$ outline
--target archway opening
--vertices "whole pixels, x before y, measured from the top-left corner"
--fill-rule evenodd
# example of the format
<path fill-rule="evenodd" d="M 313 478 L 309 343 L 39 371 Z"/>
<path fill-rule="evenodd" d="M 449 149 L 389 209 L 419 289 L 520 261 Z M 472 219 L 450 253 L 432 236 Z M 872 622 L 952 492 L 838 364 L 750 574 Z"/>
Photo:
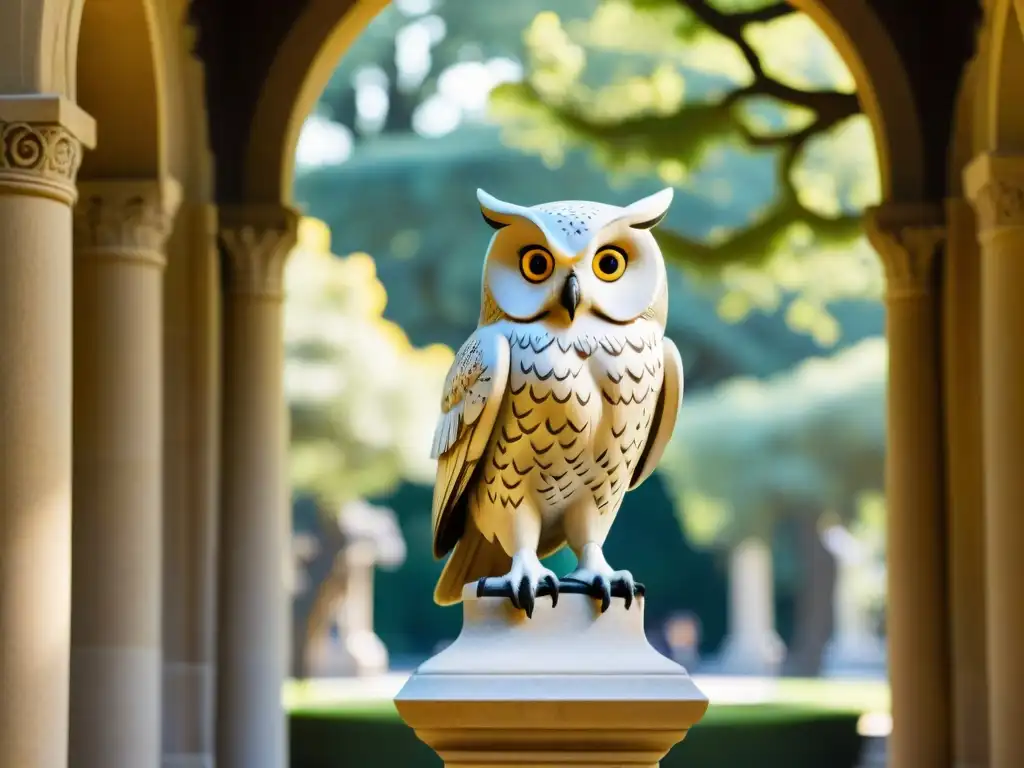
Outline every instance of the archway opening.
<path fill-rule="evenodd" d="M 153 12 L 148 0 L 86 0 L 83 11 L 78 41 L 77 101 L 97 122 L 97 146 L 85 155 L 79 179 L 157 179 L 163 166 L 163 79 L 157 63 L 163 61 L 151 17 Z"/>
<path fill-rule="evenodd" d="M 777 535 L 775 550 L 805 546 L 814 551 L 802 565 L 784 564 L 784 553 L 777 552 L 772 558 L 779 570 L 788 571 L 779 580 L 789 580 L 789 588 L 780 588 L 773 601 L 781 619 L 792 627 L 792 614 L 799 610 L 793 585 L 801 581 L 814 584 L 818 573 L 833 571 L 829 579 L 836 578 L 836 561 L 841 557 L 854 561 L 863 551 L 879 545 L 878 540 L 852 546 L 849 537 L 859 535 L 855 520 L 877 533 L 882 454 L 884 453 L 884 421 L 882 417 L 882 390 L 885 382 L 882 313 L 878 302 L 864 297 L 881 289 L 881 274 L 874 254 L 862 243 L 858 217 L 864 206 L 889 197 L 913 198 L 920 191 L 921 143 L 915 142 L 917 124 L 902 71 L 885 36 L 865 5 L 851 12 L 839 2 L 835 12 L 826 3 L 809 6 L 812 17 L 834 42 L 841 38 L 843 45 L 836 44 L 841 58 L 854 57 L 845 75 L 849 83 L 838 88 L 834 84 L 814 82 L 813 78 L 795 87 L 787 81 L 787 87 L 811 92 L 829 90 L 838 102 L 852 98 L 854 83 L 866 91 L 857 93 L 868 115 L 856 117 L 857 107 L 837 119 L 829 128 L 844 136 L 831 141 L 849 141 L 866 155 L 845 152 L 841 143 L 830 143 L 825 138 L 818 147 L 801 146 L 802 155 L 831 156 L 849 161 L 852 166 L 882 168 L 872 181 L 849 176 L 849 171 L 827 168 L 827 164 L 806 172 L 795 191 L 798 202 L 817 213 L 801 223 L 813 232 L 802 243 L 791 241 L 780 249 L 796 256 L 814 250 L 818 257 L 827 254 L 832 258 L 821 258 L 821 270 L 809 275 L 803 286 L 809 295 L 794 287 L 800 281 L 791 277 L 797 263 L 775 263 L 778 292 L 767 290 L 772 297 L 759 304 L 758 293 L 764 287 L 754 279 L 757 269 L 764 267 L 763 260 L 751 259 L 756 268 L 738 256 L 724 290 L 701 308 L 709 310 L 706 317 L 677 317 L 674 331 L 679 341 L 692 344 L 683 359 L 693 364 L 687 368 L 696 398 L 703 384 L 708 390 L 702 406 L 706 424 L 714 425 L 716 408 L 720 418 L 743 411 L 739 405 L 756 389 L 764 410 L 780 415 L 778 424 L 760 422 L 765 451 L 776 450 L 780 464 L 771 473 L 763 491 L 771 485 L 779 496 L 790 496 L 779 513 L 777 530 L 769 536 L 756 532 L 732 543 L 746 566 L 737 568 L 749 577 L 752 563 L 763 569 L 755 572 L 764 577 L 764 550 L 747 557 L 751 547 L 740 547 L 748 538 L 773 539 Z M 453 348 L 472 331 L 479 310 L 479 259 L 485 248 L 488 232 L 479 226 L 479 213 L 470 194 L 464 202 L 455 191 L 448 197 L 440 191 L 449 183 L 459 186 L 456 168 L 465 169 L 469 175 L 462 182 L 465 198 L 475 185 L 500 187 L 488 190 L 512 199 L 515 203 L 531 204 L 559 198 L 598 198 L 610 202 L 628 202 L 626 196 L 652 185 L 677 185 L 677 207 L 700 212 L 705 228 L 694 228 L 694 222 L 669 217 L 662 235 L 663 250 L 672 247 L 672 234 L 689 234 L 688 242 L 675 243 L 681 253 L 706 255 L 708 262 L 714 262 L 717 248 L 732 237 L 736 255 L 749 254 L 763 245 L 770 249 L 772 237 L 742 241 L 748 229 L 757 232 L 764 211 L 771 208 L 775 189 L 760 173 L 771 175 L 779 158 L 771 155 L 770 148 L 752 161 L 740 181 L 732 178 L 720 196 L 715 191 L 716 171 L 701 167 L 702 149 L 678 163 L 659 155 L 684 152 L 671 146 L 663 151 L 666 141 L 657 146 L 657 130 L 650 130 L 651 123 L 671 114 L 674 89 L 679 81 L 665 71 L 627 72 L 628 77 L 646 81 L 636 88 L 648 100 L 646 113 L 627 117 L 635 121 L 617 133 L 598 120 L 580 126 L 580 115 L 562 115 L 552 133 L 562 133 L 591 151 L 574 154 L 577 150 L 558 145 L 560 136 L 552 143 L 550 135 L 531 144 L 528 127 L 521 132 L 518 146 L 501 150 L 481 139 L 480 146 L 473 146 L 471 132 L 459 133 L 458 130 L 438 131 L 440 135 L 432 140 L 421 136 L 375 136 L 372 126 L 364 129 L 354 124 L 362 111 L 368 116 L 374 111 L 371 105 L 361 110 L 359 100 L 396 103 L 398 90 L 387 71 L 381 80 L 379 73 L 366 72 L 362 84 L 339 83 L 331 104 L 306 123 L 307 134 L 299 130 L 306 115 L 292 112 L 286 121 L 271 117 L 271 104 L 280 112 L 280 95 L 265 94 L 257 114 L 270 118 L 263 133 L 259 128 L 253 139 L 249 156 L 265 159 L 277 151 L 282 175 L 276 181 L 264 173 L 250 175 L 250 193 L 257 197 L 279 195 L 281 199 L 291 199 L 292 189 L 309 214 L 328 221 L 334 234 L 332 251 L 340 254 L 365 250 L 378 260 L 376 270 L 391 297 L 383 316 L 397 321 L 404 314 L 414 345 L 439 340 L 439 334 L 429 337 L 429 320 L 414 321 L 411 314 L 422 296 L 440 285 L 457 296 L 448 316 L 462 318 L 450 323 L 445 343 Z M 845 258 L 845 263 L 863 270 L 854 281 L 865 294 L 833 297 L 838 304 L 849 303 L 830 319 L 816 313 L 814 286 L 827 284 Z M 567 60 L 573 65 L 573 46 L 560 41 L 555 55 L 545 62 L 542 55 L 528 62 L 525 56 L 519 62 L 524 72 L 534 68 L 534 91 L 544 87 L 545 66 L 555 70 Z M 559 14 L 566 23 L 554 23 L 548 13 L 519 28 L 535 38 L 572 37 L 568 11 L 559 6 Z M 321 149 L 336 159 L 310 162 L 324 167 L 293 180 L 292 153 L 298 143 L 304 155 L 319 140 Z M 689 512 L 681 515 L 695 521 L 703 510 L 705 517 L 736 517 L 737 499 L 726 500 L 733 511 L 723 509 L 722 499 L 706 494 L 702 511 L 701 500 L 689 500 Z M 789 123 L 770 110 L 750 105 L 756 121 L 764 121 L 755 128 L 797 133 L 809 123 Z M 836 421 L 801 422 L 799 417 L 786 424 L 781 414 L 803 395 L 810 411 L 825 409 Z M 717 601 L 724 605 L 728 578 L 726 568 L 691 571 L 688 584 L 717 579 Z M 877 605 L 861 614 L 850 628 L 855 632 L 868 628 L 870 652 L 878 652 Z M 660 616 L 667 644 L 669 635 L 692 639 L 693 617 Z M 865 443 L 840 447 L 833 438 L 838 430 L 847 430 L 859 416 L 871 426 L 862 435 Z M 726 610 L 719 610 L 719 617 L 704 622 L 704 635 L 718 638 L 698 650 L 712 651 L 728 633 Z M 640 149 L 648 152 L 646 175 L 628 168 L 633 159 L 629 152 L 636 147 L 635 137 L 647 130 L 655 139 Z M 847 392 L 849 399 L 835 396 L 835 388 L 821 381 L 833 377 L 849 381 L 851 371 L 862 375 L 863 390 Z M 588 158 L 597 155 L 600 163 L 621 150 L 621 165 L 615 169 L 623 185 L 614 185 L 604 171 L 596 172 Z M 698 281 L 680 278 L 677 303 L 697 307 L 701 303 Z M 732 200 L 749 190 L 761 189 L 763 198 L 746 200 L 741 214 L 729 221 L 719 220 L 720 210 L 730 209 Z M 856 464 L 857 469 L 844 476 L 838 468 L 832 476 L 832 491 L 818 493 L 816 485 L 829 485 L 821 476 L 834 470 L 824 470 L 824 463 Z M 734 156 L 746 139 L 733 134 L 719 155 L 719 164 L 736 162 Z M 300 100 L 289 102 L 297 109 L 312 109 L 318 89 L 303 80 Z M 671 506 L 677 495 L 674 480 L 661 480 L 656 505 Z M 815 225 L 833 233 L 843 226 L 847 234 L 840 238 L 842 245 L 829 249 L 825 238 L 815 239 Z M 490 54 L 474 53 L 466 58 L 481 77 L 493 68 Z M 702 194 L 690 198 L 683 192 L 689 178 L 704 174 Z M 721 453 L 721 467 L 732 466 L 735 474 L 744 466 L 738 452 Z M 739 69 L 745 52 L 729 38 L 717 50 L 725 58 L 735 56 L 739 47 Z M 521 110 L 536 115 L 539 104 L 547 111 L 545 119 L 551 117 L 550 100 L 537 99 Z M 730 89 L 741 90 L 750 84 L 740 76 L 719 85 L 726 94 Z M 711 86 L 690 72 L 686 86 L 697 91 Z M 488 169 L 486 164 L 497 162 L 499 152 L 510 152 L 505 169 Z M 804 597 L 806 609 L 821 614 L 821 605 L 812 594 Z M 315 66 L 320 85 L 331 89 L 328 70 Z M 788 224 L 773 231 L 782 239 L 797 237 Z M 789 438 L 803 446 L 789 455 L 780 446 Z M 386 49 L 380 58 L 384 71 L 393 64 L 392 49 Z M 434 103 L 436 121 L 443 123 L 445 109 L 452 106 Z M 344 143 L 358 144 L 341 162 L 338 150 Z M 729 392 L 712 397 L 711 388 L 730 382 Z M 437 222 L 444 222 L 445 233 L 423 234 Z M 870 50 L 880 59 L 864 61 L 858 57 L 858 51 Z M 836 57 L 836 49 L 826 54 L 819 38 L 814 44 L 819 55 Z M 753 140 L 754 150 L 765 150 L 772 140 Z M 889 158 L 906 151 L 898 167 L 890 166 Z M 545 167 L 545 162 L 563 161 L 557 173 Z M 877 564 L 885 561 L 877 550 L 867 557 Z M 574 184 L 559 184 L 558 177 L 567 178 L 577 174 Z M 430 9 L 409 20 L 409 25 L 430 15 Z M 681 466 L 694 461 L 680 454 L 675 459 Z M 874 569 L 865 578 L 877 584 L 878 569 Z M 420 151 L 422 157 L 431 156 L 417 167 L 414 157 Z M 849 617 L 828 617 L 828 627 Z M 422 24 L 422 33 L 430 39 L 430 22 Z M 784 346 L 792 357 L 774 356 Z M 773 17 L 755 23 L 768 26 L 776 21 Z M 717 323 L 720 311 L 732 322 Z M 389 7 L 373 23 L 383 24 Z M 434 253 L 434 258 L 418 264 L 420 257 Z M 344 41 L 351 41 L 352 28 L 346 28 Z M 821 656 L 823 642 L 818 638 L 818 651 L 810 654 Z M 871 136 L 884 147 L 875 152 Z M 454 254 L 465 251 L 472 254 L 461 260 Z M 773 327 L 789 333 L 773 337 Z M 677 123 L 676 134 L 685 129 L 686 123 Z M 777 8 L 765 14 L 787 15 Z M 822 463 L 812 467 L 809 454 Z M 585 175 L 600 172 L 601 181 Z M 782 632 L 791 641 L 796 632 Z M 415 141 L 422 141 L 422 150 L 416 149 Z M 389 192 L 383 179 L 391 178 Z M 448 158 L 460 158 L 445 167 Z M 512 78 L 512 86 L 525 80 Z M 561 73 L 554 72 L 547 85 Z M 789 49 L 800 50 L 800 45 L 791 45 Z M 875 674 L 885 675 L 876 665 Z M 865 35 L 875 35 L 865 44 Z M 346 201 L 343 210 L 336 201 Z M 826 362 L 807 358 L 829 358 Z M 792 437 L 803 434 L 803 442 Z M 270 82 L 280 84 L 272 74 Z M 336 61 L 340 50 L 330 57 Z M 851 342 L 866 342 L 862 347 Z M 479 157 L 469 158 L 475 150 Z M 414 125 L 411 134 L 419 134 Z M 826 601 L 826 615 L 831 604 Z"/>

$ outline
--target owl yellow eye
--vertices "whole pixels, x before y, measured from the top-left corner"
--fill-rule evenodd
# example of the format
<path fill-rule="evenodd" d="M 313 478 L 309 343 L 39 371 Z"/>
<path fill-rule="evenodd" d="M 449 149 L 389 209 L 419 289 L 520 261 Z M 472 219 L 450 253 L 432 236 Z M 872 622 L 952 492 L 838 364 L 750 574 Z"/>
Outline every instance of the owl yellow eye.
<path fill-rule="evenodd" d="M 532 245 L 524 248 L 520 251 L 520 270 L 524 277 L 531 283 L 540 283 L 549 278 L 554 269 L 554 260 L 552 254 L 541 246 Z"/>
<path fill-rule="evenodd" d="M 593 262 L 594 273 L 600 279 L 607 282 L 613 282 L 622 277 L 626 270 L 628 263 L 626 252 L 616 246 L 605 246 L 596 253 Z"/>

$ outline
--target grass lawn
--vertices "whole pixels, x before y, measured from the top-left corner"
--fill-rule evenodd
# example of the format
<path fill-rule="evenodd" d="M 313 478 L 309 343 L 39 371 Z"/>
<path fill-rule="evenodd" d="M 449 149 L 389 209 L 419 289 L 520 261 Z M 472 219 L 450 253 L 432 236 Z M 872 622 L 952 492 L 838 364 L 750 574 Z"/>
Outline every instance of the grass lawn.
<path fill-rule="evenodd" d="M 710 707 L 700 726 L 717 725 L 752 724 L 762 722 L 776 723 L 799 720 L 803 721 L 823 713 L 823 707 L 808 704 L 788 703 L 772 703 L 768 704 L 731 704 Z M 302 717 L 334 718 L 348 720 L 370 720 L 377 721 L 398 720 L 399 716 L 393 702 L 388 700 L 340 703 L 333 705 L 322 704 L 309 707 L 297 707 L 290 710 L 290 715 Z M 834 710 L 841 712 L 860 711 L 853 708 L 829 707 L 826 712 Z"/>
<path fill-rule="evenodd" d="M 859 680 L 794 679 L 788 678 L 771 679 L 715 678 L 703 679 L 698 676 L 694 679 L 711 700 L 708 717 L 712 717 L 716 711 L 740 707 L 744 709 L 782 707 L 801 710 L 818 709 L 879 713 L 888 713 L 890 708 L 889 688 L 885 681 Z M 360 697 L 342 696 L 325 689 L 318 680 L 287 682 L 284 693 L 285 707 L 292 712 L 337 713 L 341 715 L 355 717 L 379 717 L 397 716 L 390 696 Z M 742 692 L 745 686 L 757 689 L 752 699 L 746 696 L 736 697 L 736 691 Z"/>
<path fill-rule="evenodd" d="M 861 709 L 842 705 L 834 699 L 826 706 L 806 700 L 818 698 L 817 686 L 793 686 L 786 692 L 790 700 L 761 703 L 712 704 L 704 718 L 662 762 L 662 768 L 748 768 L 753 765 L 793 768 L 855 768 L 862 744 L 856 728 Z M 316 701 L 306 705 L 293 701 L 291 708 L 291 768 L 361 768 L 367 765 L 393 765 L 405 768 L 442 768 L 440 760 L 400 719 L 390 698 L 365 699 L 339 702 Z"/>
<path fill-rule="evenodd" d="M 775 702 L 852 710 L 863 712 L 890 712 L 890 693 L 887 681 L 860 680 L 798 679 L 783 678 L 778 681 Z"/>

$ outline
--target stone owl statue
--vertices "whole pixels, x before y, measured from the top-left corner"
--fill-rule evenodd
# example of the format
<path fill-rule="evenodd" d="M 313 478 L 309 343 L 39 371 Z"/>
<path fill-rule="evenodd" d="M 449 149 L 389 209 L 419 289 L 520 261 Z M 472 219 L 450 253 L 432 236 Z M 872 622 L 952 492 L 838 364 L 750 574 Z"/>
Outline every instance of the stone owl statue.
<path fill-rule="evenodd" d="M 624 598 L 627 609 L 640 589 L 628 571 L 611 568 L 601 549 L 626 493 L 651 475 L 673 431 L 683 394 L 683 367 L 677 347 L 664 334 L 668 306 L 666 264 L 650 230 L 664 218 L 673 196 L 670 188 L 624 207 L 575 200 L 522 207 L 476 191 L 484 220 L 495 231 L 484 263 L 480 325 L 459 350 L 447 377 L 431 454 L 438 460 L 432 512 L 434 557 L 450 554 L 433 594 L 440 606 L 460 602 L 465 584 L 478 581 L 478 595 L 505 595 L 530 617 L 538 595 L 550 595 L 556 603 L 559 590 L 591 594 L 606 611 L 614 594 Z M 560 579 L 539 561 L 567 544 L 578 557 L 578 568 Z"/>

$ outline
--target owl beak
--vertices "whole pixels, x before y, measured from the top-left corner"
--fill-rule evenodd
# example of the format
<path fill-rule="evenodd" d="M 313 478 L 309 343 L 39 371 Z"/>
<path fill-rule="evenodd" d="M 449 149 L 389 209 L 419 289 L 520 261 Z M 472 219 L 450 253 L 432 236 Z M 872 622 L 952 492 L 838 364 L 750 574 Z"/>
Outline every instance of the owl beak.
<path fill-rule="evenodd" d="M 579 306 L 581 299 L 581 292 L 579 282 L 575 272 L 571 272 L 565 282 L 561 293 L 560 300 L 562 305 L 566 310 L 569 316 L 570 322 L 574 319 L 577 307 Z"/>

